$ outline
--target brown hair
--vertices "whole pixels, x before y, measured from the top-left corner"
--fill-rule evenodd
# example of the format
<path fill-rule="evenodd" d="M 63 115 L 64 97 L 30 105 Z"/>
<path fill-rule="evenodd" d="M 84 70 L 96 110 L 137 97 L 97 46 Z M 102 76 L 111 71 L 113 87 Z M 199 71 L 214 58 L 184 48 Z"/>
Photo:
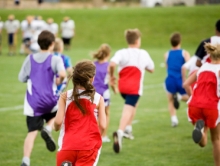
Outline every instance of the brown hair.
<path fill-rule="evenodd" d="M 73 99 L 77 106 L 84 115 L 87 113 L 85 108 L 81 105 L 79 100 L 80 96 L 84 95 L 85 96 L 89 96 L 92 102 L 93 102 L 95 93 L 95 89 L 91 82 L 91 79 L 95 76 L 96 68 L 93 62 L 89 60 L 85 60 L 78 63 L 73 68 L 73 73 L 70 79 L 72 79 L 73 86 L 73 92 L 71 97 L 70 98 L 72 101 Z M 81 86 L 85 88 L 85 90 L 84 91 L 80 93 L 78 91 L 78 87 L 76 86 Z"/>
<path fill-rule="evenodd" d="M 111 49 L 109 45 L 107 44 L 102 44 L 97 52 L 93 54 L 93 58 L 100 60 L 102 60 L 110 55 Z"/>
<path fill-rule="evenodd" d="M 181 36 L 179 32 L 176 32 L 172 34 L 170 38 L 170 42 L 173 47 L 176 47 L 179 43 L 180 45 L 181 40 Z"/>
<path fill-rule="evenodd" d="M 49 31 L 45 30 L 41 32 L 38 37 L 38 43 L 42 51 L 43 50 L 48 50 L 50 46 L 55 40 L 55 36 Z"/>
<path fill-rule="evenodd" d="M 57 52 L 58 52 L 62 49 L 60 48 L 63 48 L 63 42 L 60 38 L 56 38 L 55 41 L 54 46 L 54 50 L 52 51 Z"/>
<path fill-rule="evenodd" d="M 214 44 L 209 43 L 205 43 L 205 46 L 204 46 L 207 53 L 210 54 L 211 59 L 216 60 L 220 60 L 220 44 L 212 45 Z"/>
<path fill-rule="evenodd" d="M 135 44 L 136 41 L 141 37 L 141 33 L 140 33 L 139 29 L 129 29 L 125 31 L 125 37 L 128 44 Z"/>

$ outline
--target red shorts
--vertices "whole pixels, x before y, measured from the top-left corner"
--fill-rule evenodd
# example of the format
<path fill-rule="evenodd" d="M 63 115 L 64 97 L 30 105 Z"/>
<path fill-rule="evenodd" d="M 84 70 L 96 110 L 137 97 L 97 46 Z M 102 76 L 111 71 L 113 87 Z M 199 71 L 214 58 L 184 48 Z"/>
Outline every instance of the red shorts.
<path fill-rule="evenodd" d="M 194 125 L 196 121 L 200 119 L 204 120 L 205 124 L 205 126 L 206 126 L 210 128 L 215 128 L 216 126 L 219 122 L 220 118 L 219 119 L 220 115 L 220 112 L 216 109 L 217 110 L 209 109 L 200 108 L 189 106 L 188 109 L 188 117 L 190 121 L 191 121 Z"/>
<path fill-rule="evenodd" d="M 71 163 L 72 165 L 73 166 L 92 166 L 97 164 L 99 156 L 99 152 L 100 152 L 97 148 L 97 150 L 92 149 L 94 150 L 80 150 L 64 151 L 60 150 L 62 151 L 57 152 L 56 166 L 62 166 L 66 164 L 64 163 Z"/>

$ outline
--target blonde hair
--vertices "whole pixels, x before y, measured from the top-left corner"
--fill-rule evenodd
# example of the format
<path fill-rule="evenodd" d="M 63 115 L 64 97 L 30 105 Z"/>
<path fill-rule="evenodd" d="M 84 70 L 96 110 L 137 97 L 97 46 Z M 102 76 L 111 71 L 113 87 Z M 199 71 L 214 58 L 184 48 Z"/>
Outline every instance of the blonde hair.
<path fill-rule="evenodd" d="M 100 60 L 102 60 L 110 55 L 111 49 L 109 45 L 107 44 L 102 44 L 99 49 L 98 51 L 93 54 L 93 58 Z"/>
<path fill-rule="evenodd" d="M 210 54 L 210 58 L 213 60 L 220 60 L 220 44 L 214 44 L 216 45 L 209 43 L 205 43 L 205 46 L 204 46 L 207 53 Z"/>
<path fill-rule="evenodd" d="M 54 46 L 54 50 L 52 51 L 57 52 L 58 52 L 62 49 L 60 48 L 63 48 L 63 44 L 64 45 L 62 40 L 60 38 L 56 38 L 55 41 Z"/>
<path fill-rule="evenodd" d="M 135 44 L 135 43 L 141 36 L 141 31 L 140 33 L 139 29 L 127 29 L 129 30 L 125 30 L 125 37 L 128 44 Z"/>

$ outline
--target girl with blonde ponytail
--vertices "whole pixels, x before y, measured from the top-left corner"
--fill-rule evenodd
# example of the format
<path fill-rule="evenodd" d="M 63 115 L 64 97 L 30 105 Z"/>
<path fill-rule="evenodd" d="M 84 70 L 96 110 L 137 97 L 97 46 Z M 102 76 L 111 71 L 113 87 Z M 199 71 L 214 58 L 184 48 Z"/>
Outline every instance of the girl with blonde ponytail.
<path fill-rule="evenodd" d="M 215 166 L 220 166 L 220 106 L 219 108 L 220 102 L 220 43 L 214 45 L 207 42 L 204 47 L 206 51 L 210 56 L 211 61 L 209 64 L 208 62 L 204 63 L 197 73 L 192 75 L 185 81 L 183 85 L 187 92 L 191 96 L 188 102 L 188 117 L 190 121 L 195 125 L 194 129 L 192 133 L 192 137 L 195 143 L 202 147 L 206 146 L 207 142 L 207 133 L 210 128 L 210 132 L 213 149 L 213 154 Z M 193 89 L 192 95 L 190 90 L 190 86 L 192 82 L 196 81 L 197 78 L 197 81 Z"/>

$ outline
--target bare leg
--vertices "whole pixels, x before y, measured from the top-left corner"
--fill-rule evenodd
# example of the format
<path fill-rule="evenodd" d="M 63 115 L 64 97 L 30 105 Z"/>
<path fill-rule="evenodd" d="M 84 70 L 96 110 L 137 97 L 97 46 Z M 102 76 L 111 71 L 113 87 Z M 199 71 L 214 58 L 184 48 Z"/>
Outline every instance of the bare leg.
<path fill-rule="evenodd" d="M 213 147 L 213 155 L 215 163 L 215 166 L 220 166 L 220 123 L 218 123 L 217 127 L 212 129 L 210 129 L 211 137 L 211 139 Z"/>
<path fill-rule="evenodd" d="M 29 132 L 26 137 L 24 143 L 24 157 L 26 157 L 30 158 L 31 153 L 34 145 L 34 142 L 38 133 L 37 129 L 36 131 Z"/>
<path fill-rule="evenodd" d="M 185 102 L 188 101 L 189 97 L 186 93 L 184 96 L 183 94 L 181 100 Z"/>
<path fill-rule="evenodd" d="M 110 120 L 110 114 L 109 116 L 110 112 L 110 107 L 108 106 L 105 107 L 106 119 L 106 127 L 103 131 L 102 136 L 103 137 L 107 136 L 107 132 Z"/>
<path fill-rule="evenodd" d="M 170 115 L 171 116 L 176 116 L 176 111 L 173 104 L 173 99 L 172 94 L 168 93 L 167 92 L 168 103 L 168 107 Z"/>
<path fill-rule="evenodd" d="M 123 131 L 125 130 L 125 128 L 129 123 L 130 122 L 132 121 L 135 114 L 135 109 L 136 111 L 135 107 L 134 107 L 130 105 L 125 104 L 123 110 L 120 122 L 119 129 Z"/>
<path fill-rule="evenodd" d="M 207 137 L 208 127 L 205 126 L 204 129 L 201 141 L 199 142 L 199 146 L 204 147 L 206 146 L 207 142 Z"/>

